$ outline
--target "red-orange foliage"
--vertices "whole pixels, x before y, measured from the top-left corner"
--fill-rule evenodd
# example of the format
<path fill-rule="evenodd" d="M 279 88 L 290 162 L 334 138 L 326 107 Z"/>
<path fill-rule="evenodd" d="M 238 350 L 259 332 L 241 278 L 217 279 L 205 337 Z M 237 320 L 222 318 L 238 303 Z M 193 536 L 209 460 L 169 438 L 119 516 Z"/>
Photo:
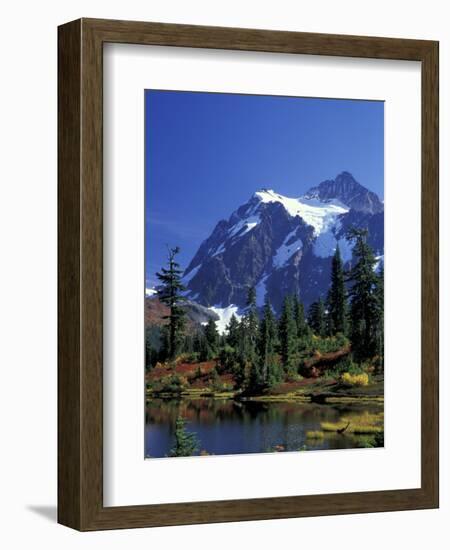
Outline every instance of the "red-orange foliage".
<path fill-rule="evenodd" d="M 163 364 L 165 365 L 158 364 L 148 373 L 146 378 L 148 382 L 157 381 L 172 375 L 176 374 L 187 379 L 191 387 L 199 389 L 209 387 L 210 385 L 210 374 L 213 369 L 216 368 L 216 361 L 204 361 L 206 362 L 192 363 L 181 362 L 174 365 Z M 233 375 L 229 373 L 219 375 L 220 381 L 223 383 L 234 385 L 235 381 Z M 200 378 L 198 375 L 200 372 Z"/>

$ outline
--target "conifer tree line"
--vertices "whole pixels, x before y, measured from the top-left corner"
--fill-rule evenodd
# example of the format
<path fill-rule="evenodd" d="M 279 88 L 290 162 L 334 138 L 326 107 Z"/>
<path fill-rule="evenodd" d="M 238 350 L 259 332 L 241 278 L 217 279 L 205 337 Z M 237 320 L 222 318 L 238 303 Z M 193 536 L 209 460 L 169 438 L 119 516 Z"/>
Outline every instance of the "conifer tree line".
<path fill-rule="evenodd" d="M 297 375 L 304 359 L 313 349 L 324 349 L 337 343 L 342 346 L 350 344 L 352 358 L 357 363 L 377 359 L 378 368 L 382 370 L 384 349 L 384 272 L 375 270 L 376 260 L 372 249 L 367 242 L 368 230 L 352 228 L 346 237 L 353 242 L 353 258 L 350 268 L 345 272 L 340 251 L 338 246 L 331 262 L 330 287 L 327 295 L 312 303 L 307 313 L 299 295 L 285 295 L 280 315 L 276 316 L 270 303 L 267 299 L 261 311 L 257 308 L 255 287 L 249 286 L 245 312 L 240 320 L 233 314 L 223 336 L 218 333 L 215 321 L 210 319 L 206 325 L 192 335 L 185 332 L 185 316 L 182 278 L 182 271 L 176 260 L 179 248 L 169 249 L 167 267 L 157 274 L 161 284 L 157 291 L 159 299 L 168 306 L 167 324 L 163 327 L 159 360 L 168 361 L 173 360 L 181 353 L 194 354 L 198 361 L 217 359 L 219 368 L 232 373 L 240 386 L 254 392 L 293 378 Z M 155 361 L 155 354 L 147 351 L 148 361 Z"/>

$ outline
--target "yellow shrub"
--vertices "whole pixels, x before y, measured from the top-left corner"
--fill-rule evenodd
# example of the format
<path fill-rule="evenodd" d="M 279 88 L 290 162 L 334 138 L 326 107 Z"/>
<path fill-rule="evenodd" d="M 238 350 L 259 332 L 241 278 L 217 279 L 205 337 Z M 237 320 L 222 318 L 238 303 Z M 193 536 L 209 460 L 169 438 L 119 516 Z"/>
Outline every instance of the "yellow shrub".
<path fill-rule="evenodd" d="M 367 373 L 355 374 L 351 374 L 348 372 L 346 372 L 341 375 L 341 380 L 345 385 L 352 386 L 367 386 L 369 382 L 369 376 Z"/>

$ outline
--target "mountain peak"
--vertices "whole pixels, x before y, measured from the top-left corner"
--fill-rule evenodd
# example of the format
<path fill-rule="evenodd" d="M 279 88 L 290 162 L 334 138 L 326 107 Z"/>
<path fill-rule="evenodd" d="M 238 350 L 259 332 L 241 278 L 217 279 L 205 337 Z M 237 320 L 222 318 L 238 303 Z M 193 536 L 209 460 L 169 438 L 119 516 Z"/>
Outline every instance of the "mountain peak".
<path fill-rule="evenodd" d="M 252 198 L 256 199 L 260 202 L 272 202 L 275 200 L 279 200 L 283 198 L 282 196 L 277 193 L 272 189 L 265 188 L 261 188 L 253 194 Z"/>
<path fill-rule="evenodd" d="M 312 188 L 306 193 L 305 198 L 309 199 L 314 198 L 325 201 L 336 199 L 356 211 L 369 213 L 373 214 L 381 212 L 384 210 L 383 204 L 375 193 L 369 190 L 359 183 L 349 171 L 343 171 L 333 180 L 326 180 L 322 182 L 317 186 Z"/>
<path fill-rule="evenodd" d="M 258 307 L 262 306 L 267 295 L 278 312 L 281 308 L 285 293 L 300 294 L 306 306 L 328 291 L 331 260 L 338 245 L 343 261 L 348 262 L 352 257 L 352 243 L 347 240 L 346 235 L 349 227 L 368 227 L 370 243 L 379 257 L 384 253 L 383 239 L 384 231 L 382 211 L 383 205 L 376 195 L 358 183 L 349 172 L 342 172 L 333 180 L 328 180 L 313 188 L 304 197 L 288 197 L 268 188 L 259 189 L 226 220 L 220 221 L 208 238 L 203 241 L 186 270 L 183 281 L 187 289 L 187 297 L 205 306 L 218 308 L 245 307 L 249 285 L 255 286 Z"/>
<path fill-rule="evenodd" d="M 267 206 L 270 203 L 279 203 L 290 217 L 300 217 L 307 224 L 313 227 L 316 234 L 320 233 L 323 229 L 332 219 L 341 214 L 348 212 L 349 208 L 339 200 L 331 200 L 323 201 L 314 197 L 309 198 L 305 197 L 297 198 L 292 198 L 281 195 L 272 190 L 262 190 L 255 193 L 249 204 L 252 205 L 250 209 L 245 208 L 245 214 L 254 214 L 259 211 L 261 205 Z"/>

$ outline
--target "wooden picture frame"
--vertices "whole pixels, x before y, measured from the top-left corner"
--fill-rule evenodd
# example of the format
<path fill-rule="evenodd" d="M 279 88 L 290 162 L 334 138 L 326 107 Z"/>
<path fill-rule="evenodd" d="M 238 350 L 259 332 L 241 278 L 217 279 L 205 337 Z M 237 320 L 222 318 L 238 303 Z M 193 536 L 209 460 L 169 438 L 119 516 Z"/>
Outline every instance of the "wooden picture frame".
<path fill-rule="evenodd" d="M 318 34 L 89 19 L 82 19 L 60 26 L 58 34 L 58 232 L 59 281 L 58 294 L 58 522 L 81 531 L 106 529 L 159 526 L 419 509 L 438 507 L 438 169 L 438 43 L 431 41 Z M 422 420 L 421 487 L 416 489 L 203 502 L 107 507 L 103 505 L 102 313 L 103 309 L 102 215 L 102 47 L 106 42 L 366 58 L 420 61 L 422 69 L 422 311 L 421 415 Z"/>

